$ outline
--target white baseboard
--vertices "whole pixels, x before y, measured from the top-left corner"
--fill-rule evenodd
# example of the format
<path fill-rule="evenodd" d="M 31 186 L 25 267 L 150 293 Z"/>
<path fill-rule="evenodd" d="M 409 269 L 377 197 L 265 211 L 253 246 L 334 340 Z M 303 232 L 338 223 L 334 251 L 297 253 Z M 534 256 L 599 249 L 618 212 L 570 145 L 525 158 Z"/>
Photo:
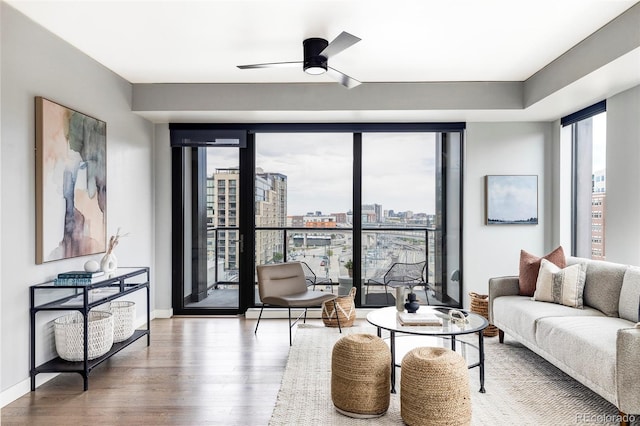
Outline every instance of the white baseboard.
<path fill-rule="evenodd" d="M 152 319 L 159 318 L 167 319 L 173 317 L 173 309 L 171 308 L 169 309 L 157 309 L 153 311 L 152 310 L 151 317 Z"/>
<path fill-rule="evenodd" d="M 30 377 L 7 389 L 0 394 L 0 407 L 4 407 L 14 401 L 18 399 L 24 395 L 30 393 Z M 60 373 L 41 373 L 36 376 L 36 388 L 41 385 L 56 377 Z"/>
<path fill-rule="evenodd" d="M 288 319 L 288 310 L 285 308 L 265 308 L 262 315 L 262 319 L 273 318 Z M 307 312 L 307 318 L 315 318 L 319 319 L 322 318 L 322 312 L 321 308 L 309 308 Z M 260 308 L 251 308 L 246 311 L 245 316 L 248 319 L 258 319 L 260 312 Z M 362 308 L 358 308 L 356 311 L 356 319 L 365 319 L 368 313 L 374 309 Z M 303 313 L 303 309 L 292 309 L 292 317 L 296 318 Z"/>

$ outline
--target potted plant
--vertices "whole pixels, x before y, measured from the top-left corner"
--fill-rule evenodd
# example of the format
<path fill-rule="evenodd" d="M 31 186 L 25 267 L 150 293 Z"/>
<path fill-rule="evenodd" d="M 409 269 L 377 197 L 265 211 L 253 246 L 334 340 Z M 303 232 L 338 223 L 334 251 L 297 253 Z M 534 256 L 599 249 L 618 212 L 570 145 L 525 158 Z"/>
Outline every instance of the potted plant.
<path fill-rule="evenodd" d="M 349 278 L 353 276 L 353 263 L 351 259 L 348 259 L 344 264 L 345 268 L 346 267 L 348 274 Z"/>

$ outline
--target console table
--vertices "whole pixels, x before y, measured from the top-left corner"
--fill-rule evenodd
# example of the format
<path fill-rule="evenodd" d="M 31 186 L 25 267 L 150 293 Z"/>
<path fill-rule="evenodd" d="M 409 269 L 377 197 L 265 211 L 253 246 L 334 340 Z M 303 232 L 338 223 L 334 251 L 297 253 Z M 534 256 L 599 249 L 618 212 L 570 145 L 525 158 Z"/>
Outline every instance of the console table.
<path fill-rule="evenodd" d="M 82 375 L 84 380 L 84 390 L 88 390 L 88 376 L 91 370 L 118 352 L 144 336 L 147 336 L 147 346 L 150 346 L 150 316 L 149 267 L 132 267 L 128 268 L 119 268 L 115 271 L 92 279 L 91 284 L 83 285 L 57 285 L 54 280 L 30 286 L 30 348 L 31 352 L 30 367 L 31 391 L 35 390 L 35 378 L 38 373 L 78 373 Z M 95 359 L 87 360 L 88 340 L 88 323 L 86 319 L 90 310 L 95 307 L 146 288 L 146 302 L 147 320 L 146 329 L 135 330 L 132 336 L 124 341 L 115 343 L 107 353 Z M 57 357 L 36 367 L 36 314 L 41 311 L 78 311 L 84 315 L 84 360 L 76 362 L 66 361 Z"/>

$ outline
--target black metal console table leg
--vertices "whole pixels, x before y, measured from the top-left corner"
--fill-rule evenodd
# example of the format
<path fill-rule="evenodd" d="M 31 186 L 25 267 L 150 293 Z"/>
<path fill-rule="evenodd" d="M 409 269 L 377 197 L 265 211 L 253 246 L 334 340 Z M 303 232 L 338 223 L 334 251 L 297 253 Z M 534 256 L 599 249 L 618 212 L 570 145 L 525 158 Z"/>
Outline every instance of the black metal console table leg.
<path fill-rule="evenodd" d="M 395 331 L 390 331 L 390 339 L 391 361 L 391 393 L 396 393 L 395 387 L 396 379 L 396 368 L 395 359 L 396 355 L 395 346 Z"/>
<path fill-rule="evenodd" d="M 479 339 L 479 358 L 480 380 L 480 392 L 485 394 L 484 381 L 484 347 L 483 330 L 478 331 Z"/>
<path fill-rule="evenodd" d="M 36 376 L 35 353 L 35 311 L 32 307 L 30 310 L 30 385 L 31 391 L 35 391 L 36 383 L 35 376 Z M 34 289 L 30 287 L 30 306 L 33 307 L 35 298 Z"/>
<path fill-rule="evenodd" d="M 150 310 L 150 288 L 148 284 L 146 286 L 146 292 L 147 312 L 147 346 L 150 346 L 151 341 L 150 340 Z"/>

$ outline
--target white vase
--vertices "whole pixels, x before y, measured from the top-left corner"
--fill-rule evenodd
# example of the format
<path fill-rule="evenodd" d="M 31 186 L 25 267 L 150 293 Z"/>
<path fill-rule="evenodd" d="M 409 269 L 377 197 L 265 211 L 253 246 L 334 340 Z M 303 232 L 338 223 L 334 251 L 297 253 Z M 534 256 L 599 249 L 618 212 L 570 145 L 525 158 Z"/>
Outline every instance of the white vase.
<path fill-rule="evenodd" d="M 100 266 L 101 270 L 106 273 L 115 271 L 117 269 L 118 265 L 117 259 L 114 253 L 109 253 L 104 255 L 105 256 L 101 259 Z"/>
<path fill-rule="evenodd" d="M 395 288 L 396 294 L 396 307 L 398 312 L 403 312 L 405 308 L 404 309 L 405 297 L 405 287 L 400 286 Z"/>
<path fill-rule="evenodd" d="M 93 260 L 88 260 L 84 265 L 84 270 L 87 272 L 96 272 L 100 270 L 100 265 L 97 261 Z"/>

